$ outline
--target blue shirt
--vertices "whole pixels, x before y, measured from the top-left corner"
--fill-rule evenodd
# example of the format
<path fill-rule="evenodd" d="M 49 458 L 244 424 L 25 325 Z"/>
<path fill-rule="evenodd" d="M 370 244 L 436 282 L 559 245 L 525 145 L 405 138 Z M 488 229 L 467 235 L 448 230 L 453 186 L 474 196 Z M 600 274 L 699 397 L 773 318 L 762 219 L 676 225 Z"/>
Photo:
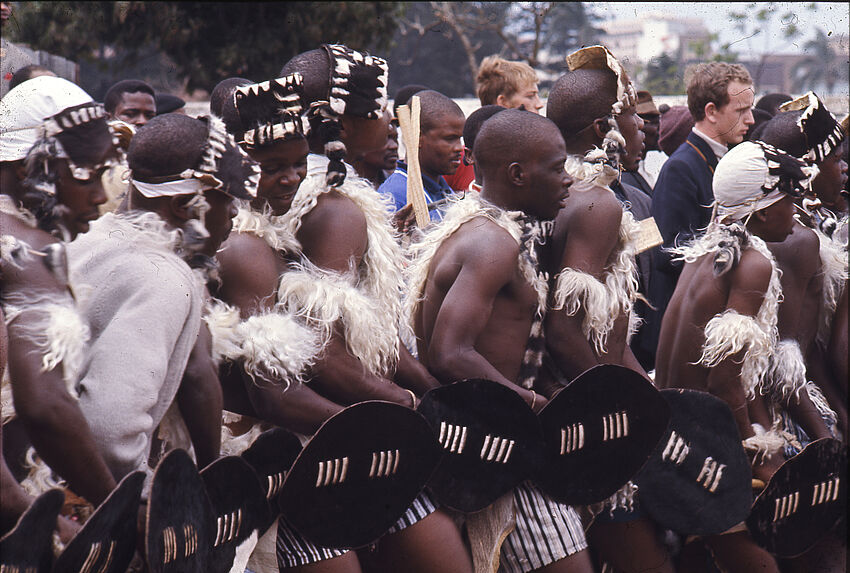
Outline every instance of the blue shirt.
<path fill-rule="evenodd" d="M 407 204 L 407 165 L 399 160 L 395 171 L 380 186 L 377 191 L 384 195 L 388 194 L 392 196 L 396 212 Z M 442 176 L 436 181 L 423 174 L 422 178 L 426 201 L 429 204 L 444 198 L 454 192 Z M 446 207 L 445 203 L 429 211 L 430 219 L 434 221 L 442 220 L 442 214 Z"/>

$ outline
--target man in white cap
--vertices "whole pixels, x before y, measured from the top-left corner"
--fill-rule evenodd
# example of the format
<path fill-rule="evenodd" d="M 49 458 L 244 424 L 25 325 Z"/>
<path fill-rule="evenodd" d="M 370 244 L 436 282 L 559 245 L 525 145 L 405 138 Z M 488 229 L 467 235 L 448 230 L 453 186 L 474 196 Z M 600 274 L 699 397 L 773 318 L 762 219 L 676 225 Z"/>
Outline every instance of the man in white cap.
<path fill-rule="evenodd" d="M 0 283 L 0 299 L 9 333 L 9 376 L 3 380 L 2 404 L 4 424 L 17 416 L 18 422 L 7 425 L 9 442 L 18 441 L 20 449 L 32 442 L 39 457 L 63 478 L 74 492 L 97 506 L 117 484 L 97 450 L 92 432 L 77 402 L 79 372 L 86 354 L 88 327 L 79 314 L 68 284 L 64 245 L 57 237 L 70 238 L 88 229 L 89 222 L 98 216 L 97 206 L 106 200 L 100 181 L 101 174 L 117 155 L 102 107 L 79 87 L 64 79 L 44 76 L 35 78 L 11 90 L 0 102 Z M 38 485 L 27 479 L 31 494 L 40 493 Z M 15 425 L 27 432 L 15 439 Z M 35 462 L 29 452 L 30 465 L 45 466 Z"/>
<path fill-rule="evenodd" d="M 743 142 L 729 152 L 718 162 L 713 181 L 715 203 L 713 220 L 704 234 L 685 246 L 675 249 L 674 255 L 686 263 L 663 320 L 656 364 L 656 383 L 661 388 L 685 388 L 709 392 L 725 401 L 731 409 L 744 445 L 753 460 L 753 477 L 765 483 L 783 461 L 781 451 L 788 436 L 777 428 L 769 408 L 786 396 L 797 394 L 802 405 L 807 399 L 806 393 L 773 381 L 769 375 L 771 355 L 775 353 L 778 340 L 777 311 L 782 295 L 778 266 L 764 241 L 781 242 L 791 233 L 794 225 L 794 198 L 801 195 L 813 173 L 805 163 L 762 142 Z M 747 563 L 750 570 L 778 571 L 772 556 L 753 543 L 745 527 L 736 526 L 723 534 L 704 539 L 721 563 Z"/>

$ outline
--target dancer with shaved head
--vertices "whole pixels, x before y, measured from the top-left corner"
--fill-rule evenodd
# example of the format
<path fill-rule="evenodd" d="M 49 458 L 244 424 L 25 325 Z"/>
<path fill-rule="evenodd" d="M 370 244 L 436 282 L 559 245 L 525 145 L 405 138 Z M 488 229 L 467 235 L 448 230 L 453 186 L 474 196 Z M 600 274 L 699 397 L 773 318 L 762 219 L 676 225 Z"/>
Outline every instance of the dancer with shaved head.
<path fill-rule="evenodd" d="M 562 208 L 572 181 L 563 168 L 567 153 L 557 127 L 548 120 L 526 110 L 504 110 L 484 122 L 474 144 L 475 164 L 483 177 L 482 193 L 467 192 L 462 199 L 453 200 L 442 223 L 427 231 L 423 240 L 412 247 L 410 314 L 415 329 L 420 357 L 444 384 L 468 378 L 490 379 L 515 391 L 537 412 L 548 402 L 535 388 L 542 347 L 542 322 L 547 308 L 548 280 L 537 263 L 537 245 L 547 239 L 549 223 Z M 553 501 L 527 481 L 515 488 L 512 502 L 516 508 L 516 527 L 502 543 L 500 566 L 511 573 L 534 571 L 560 572 L 592 570 L 580 519 L 573 509 Z"/>

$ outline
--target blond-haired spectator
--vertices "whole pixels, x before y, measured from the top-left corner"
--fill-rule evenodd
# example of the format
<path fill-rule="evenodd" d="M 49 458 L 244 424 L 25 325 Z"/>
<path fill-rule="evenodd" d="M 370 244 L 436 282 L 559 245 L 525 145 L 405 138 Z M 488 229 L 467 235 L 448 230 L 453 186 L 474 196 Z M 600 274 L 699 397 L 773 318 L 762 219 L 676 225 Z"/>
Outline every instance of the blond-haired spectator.
<path fill-rule="evenodd" d="M 545 106 L 539 97 L 538 86 L 539 79 L 533 68 L 524 62 L 506 60 L 496 55 L 492 55 L 482 60 L 476 80 L 477 94 L 482 105 L 498 105 L 508 108 L 521 108 L 537 113 Z"/>

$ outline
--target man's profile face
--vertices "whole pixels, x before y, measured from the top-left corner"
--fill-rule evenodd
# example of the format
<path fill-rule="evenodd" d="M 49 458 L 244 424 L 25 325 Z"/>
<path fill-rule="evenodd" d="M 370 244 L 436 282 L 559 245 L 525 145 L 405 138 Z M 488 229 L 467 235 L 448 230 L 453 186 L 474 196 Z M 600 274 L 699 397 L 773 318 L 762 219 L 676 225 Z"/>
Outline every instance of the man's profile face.
<path fill-rule="evenodd" d="M 569 193 L 568 188 L 574 182 L 564 168 L 567 157 L 566 148 L 563 139 L 559 133 L 554 132 L 548 137 L 542 137 L 535 151 L 533 159 L 525 163 L 529 182 L 523 211 L 542 220 L 553 220 L 564 205 Z"/>
<path fill-rule="evenodd" d="M 539 96 L 539 91 L 536 83 L 532 83 L 521 87 L 518 91 L 508 98 L 499 95 L 496 104 L 511 109 L 523 107 L 526 110 L 539 114 L 544 105 Z"/>
<path fill-rule="evenodd" d="M 56 185 L 57 201 L 66 207 L 61 217 L 63 226 L 68 230 L 72 237 L 88 231 L 90 222 L 100 217 L 99 206 L 107 202 L 107 197 L 102 184 L 102 176 L 108 167 L 102 165 L 114 152 L 111 148 L 104 150 L 103 156 L 94 162 L 101 165 L 91 172 L 91 176 L 87 179 L 79 179 L 75 178 L 69 166 L 67 159 L 59 159 L 57 167 L 59 178 Z M 82 165 L 79 167 L 96 167 Z"/>
<path fill-rule="evenodd" d="M 766 231 L 762 237 L 765 240 L 771 242 L 783 242 L 793 231 L 795 221 L 794 216 L 796 209 L 793 197 L 786 196 L 762 210 L 764 218 Z"/>
<path fill-rule="evenodd" d="M 391 119 L 389 113 L 383 113 L 379 119 L 369 119 L 345 115 L 341 116 L 341 124 L 343 128 L 342 140 L 346 147 L 347 154 L 352 157 L 378 150 L 383 148 L 386 143 L 388 135 L 388 125 Z"/>
<path fill-rule="evenodd" d="M 749 128 L 754 122 L 752 111 L 754 96 L 753 85 L 731 80 L 727 87 L 729 101 L 726 105 L 716 108 L 713 114 L 713 125 L 717 140 L 726 145 L 735 145 L 743 141 Z"/>
<path fill-rule="evenodd" d="M 261 175 L 257 191 L 257 199 L 255 203 L 261 208 L 267 205 L 275 216 L 283 215 L 291 209 L 292 202 L 301 184 L 307 173 L 307 158 L 309 151 L 309 146 L 305 138 L 278 141 L 269 146 L 265 146 L 249 152 L 250 157 L 260 165 Z"/>
<path fill-rule="evenodd" d="M 644 123 L 642 119 L 637 115 L 635 106 L 633 105 L 614 117 L 618 127 L 626 142 L 626 147 L 625 152 L 620 159 L 623 168 L 628 171 L 635 171 L 643 154 L 644 148 L 644 140 L 645 136 L 643 132 Z"/>
<path fill-rule="evenodd" d="M 843 143 L 837 147 L 822 162 L 818 163 L 819 172 L 812 182 L 812 188 L 815 194 L 824 204 L 834 205 L 840 201 L 840 191 L 846 187 L 848 176 L 848 169 L 847 156 L 848 142 L 846 138 Z"/>
<path fill-rule="evenodd" d="M 454 174 L 460 165 L 463 148 L 461 141 L 465 119 L 462 115 L 446 114 L 435 122 L 437 126 L 421 133 L 419 143 L 419 160 L 422 171 L 430 177 Z"/>
<path fill-rule="evenodd" d="M 230 233 L 233 223 L 232 219 L 236 216 L 237 212 L 233 197 L 215 189 L 210 189 L 203 192 L 209 207 L 204 216 L 204 224 L 210 235 L 207 239 L 201 252 L 208 256 L 213 257 Z"/>
<path fill-rule="evenodd" d="M 660 114 L 643 114 L 639 116 L 644 122 L 644 126 L 642 130 L 645 136 L 644 143 L 644 153 L 641 155 L 645 156 L 647 151 L 654 150 L 658 150 L 658 140 L 660 124 Z"/>
<path fill-rule="evenodd" d="M 129 124 L 133 125 L 137 128 L 141 127 L 156 115 L 156 106 L 154 97 L 148 93 L 142 92 L 129 93 L 125 92 L 122 96 L 121 100 L 117 105 L 114 112 L 114 117 Z"/>

